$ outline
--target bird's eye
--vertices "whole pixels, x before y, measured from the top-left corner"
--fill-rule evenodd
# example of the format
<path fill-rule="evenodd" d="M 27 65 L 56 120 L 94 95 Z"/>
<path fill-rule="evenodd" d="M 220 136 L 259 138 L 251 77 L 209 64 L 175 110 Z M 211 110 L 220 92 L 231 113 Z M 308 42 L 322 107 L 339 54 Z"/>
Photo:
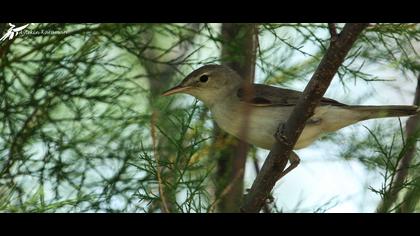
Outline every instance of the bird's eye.
<path fill-rule="evenodd" d="M 204 83 L 208 81 L 208 76 L 206 75 L 202 75 L 202 77 L 201 75 L 199 79 L 201 83 L 202 81 Z"/>

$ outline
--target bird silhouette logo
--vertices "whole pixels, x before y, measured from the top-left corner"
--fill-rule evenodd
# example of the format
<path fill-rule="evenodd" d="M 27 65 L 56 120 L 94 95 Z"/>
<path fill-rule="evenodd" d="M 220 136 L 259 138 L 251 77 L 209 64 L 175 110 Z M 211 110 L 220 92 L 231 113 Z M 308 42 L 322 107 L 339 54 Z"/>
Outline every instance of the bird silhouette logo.
<path fill-rule="evenodd" d="M 7 39 L 11 40 L 12 39 L 19 34 L 19 32 L 23 30 L 29 26 L 31 24 L 26 24 L 22 26 L 18 27 L 11 23 L 9 23 L 10 28 L 7 31 L 0 39 L 0 41 L 5 41 Z"/>

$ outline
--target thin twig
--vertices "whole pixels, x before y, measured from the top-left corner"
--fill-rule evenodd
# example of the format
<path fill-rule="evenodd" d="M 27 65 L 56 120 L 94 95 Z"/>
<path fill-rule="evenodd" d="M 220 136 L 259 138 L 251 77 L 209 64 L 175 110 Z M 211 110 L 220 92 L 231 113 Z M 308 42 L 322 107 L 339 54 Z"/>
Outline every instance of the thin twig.
<path fill-rule="evenodd" d="M 390 208 L 396 201 L 399 193 L 402 189 L 404 187 L 404 183 L 408 175 L 408 169 L 410 168 L 410 164 L 414 158 L 416 151 L 416 143 L 409 142 L 409 139 L 413 139 L 416 134 L 418 134 L 419 128 L 420 119 L 420 115 L 418 114 L 409 118 L 406 123 L 406 145 L 410 145 L 400 160 L 398 164 L 398 168 L 396 172 L 395 180 L 391 183 L 383 200 L 378 208 L 377 212 L 388 212 Z M 420 104 L 420 75 L 419 75 L 414 99 L 413 104 L 419 106 Z"/>
<path fill-rule="evenodd" d="M 163 209 L 165 213 L 169 213 L 170 212 L 164 195 L 163 186 L 161 176 L 161 171 L 158 154 L 157 149 L 157 143 L 156 130 L 155 126 L 157 118 L 157 113 L 153 112 L 151 119 L 151 133 L 153 149 L 153 154 L 155 158 L 156 162 L 156 168 L 158 183 L 159 194 L 163 205 Z"/>
<path fill-rule="evenodd" d="M 232 181 L 231 181 L 229 185 L 226 186 L 216 200 L 211 204 L 209 208 L 209 212 L 213 212 L 213 211 L 215 207 L 220 201 L 224 197 L 232 190 L 233 186 L 235 186 L 238 180 L 243 176 L 244 170 L 245 169 L 240 169 L 236 174 Z"/>
<path fill-rule="evenodd" d="M 3 167 L 0 172 L 0 176 L 6 176 L 10 175 L 10 170 L 16 161 L 17 161 L 23 157 L 22 152 L 25 144 L 36 131 L 41 127 L 45 120 L 48 114 L 48 110 L 55 105 L 55 97 L 51 96 L 46 99 L 43 103 L 38 106 L 36 106 L 34 110 L 25 121 L 20 130 L 15 135 L 12 140 L 8 157 L 3 163 Z"/>

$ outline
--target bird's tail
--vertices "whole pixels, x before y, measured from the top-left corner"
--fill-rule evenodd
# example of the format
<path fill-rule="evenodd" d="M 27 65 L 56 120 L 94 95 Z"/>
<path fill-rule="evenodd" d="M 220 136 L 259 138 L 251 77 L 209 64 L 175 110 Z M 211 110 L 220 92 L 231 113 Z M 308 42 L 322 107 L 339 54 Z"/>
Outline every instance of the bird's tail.
<path fill-rule="evenodd" d="M 375 118 L 396 117 L 405 116 L 409 116 L 417 114 L 420 110 L 420 108 L 416 106 L 398 105 L 392 105 L 388 106 L 350 106 L 350 110 L 357 111 L 361 116 L 361 120 L 365 120 Z"/>

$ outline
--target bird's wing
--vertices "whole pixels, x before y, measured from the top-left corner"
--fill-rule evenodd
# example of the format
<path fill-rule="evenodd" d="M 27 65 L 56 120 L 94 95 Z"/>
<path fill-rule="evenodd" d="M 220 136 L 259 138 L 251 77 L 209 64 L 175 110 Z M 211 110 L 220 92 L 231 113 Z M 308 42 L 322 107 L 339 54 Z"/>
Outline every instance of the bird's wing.
<path fill-rule="evenodd" d="M 237 95 L 241 101 L 246 102 L 255 106 L 295 106 L 302 92 L 281 88 L 260 84 L 252 84 L 252 92 L 248 95 L 245 94 L 245 89 L 241 88 L 237 91 Z M 344 104 L 339 102 L 332 99 L 326 98 L 322 98 L 319 105 L 347 106 Z"/>

